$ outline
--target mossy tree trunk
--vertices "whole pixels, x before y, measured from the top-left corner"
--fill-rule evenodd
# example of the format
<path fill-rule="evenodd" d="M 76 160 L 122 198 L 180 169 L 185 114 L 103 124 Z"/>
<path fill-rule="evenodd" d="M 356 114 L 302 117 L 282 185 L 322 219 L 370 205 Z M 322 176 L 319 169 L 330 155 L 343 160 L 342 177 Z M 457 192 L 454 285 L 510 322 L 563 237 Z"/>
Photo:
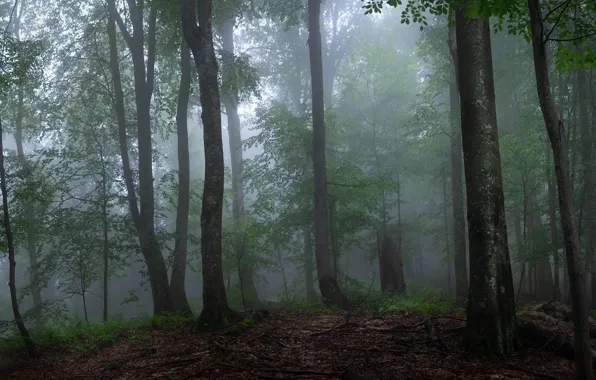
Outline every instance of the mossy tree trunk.
<path fill-rule="evenodd" d="M 460 78 L 461 122 L 467 195 L 470 261 L 470 290 L 468 300 L 466 339 L 469 349 L 476 353 L 485 354 L 507 355 L 513 352 L 515 339 L 515 310 L 513 284 L 507 240 L 502 179 L 497 126 L 491 48 L 490 29 L 488 21 L 478 18 L 465 17 L 465 9 L 473 2 L 466 1 L 456 11 L 456 32 L 458 67 L 459 73 L 466 72 Z"/>

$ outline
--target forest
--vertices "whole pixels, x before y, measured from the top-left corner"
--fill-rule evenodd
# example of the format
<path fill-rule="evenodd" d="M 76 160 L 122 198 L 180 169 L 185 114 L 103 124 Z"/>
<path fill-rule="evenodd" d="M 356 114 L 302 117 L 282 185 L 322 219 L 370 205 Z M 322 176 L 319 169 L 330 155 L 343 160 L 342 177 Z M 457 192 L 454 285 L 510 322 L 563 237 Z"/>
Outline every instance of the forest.
<path fill-rule="evenodd" d="M 596 379 L 596 81 L 596 0 L 0 0 L 0 378 L 5 379 L 493 379 Z"/>

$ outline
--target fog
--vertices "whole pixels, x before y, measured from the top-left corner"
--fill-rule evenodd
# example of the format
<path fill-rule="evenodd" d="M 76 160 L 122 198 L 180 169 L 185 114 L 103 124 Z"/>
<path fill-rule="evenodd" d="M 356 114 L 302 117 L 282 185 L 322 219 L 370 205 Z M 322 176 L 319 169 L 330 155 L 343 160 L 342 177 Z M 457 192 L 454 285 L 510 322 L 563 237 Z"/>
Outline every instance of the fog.
<path fill-rule="evenodd" d="M 136 127 L 139 117 L 135 78 L 136 62 L 122 27 L 134 35 L 131 15 L 125 1 L 117 1 L 116 45 L 110 45 L 107 2 L 101 1 L 0 1 L 0 22 L 7 34 L 21 41 L 40 41 L 36 62 L 26 79 L 6 89 L 0 101 L 11 222 L 15 233 L 17 290 L 24 319 L 31 325 L 39 307 L 45 320 L 74 316 L 101 323 L 107 294 L 108 318 L 150 315 L 156 310 L 146 261 L 131 212 L 119 137 L 118 103 L 110 57 L 112 47 L 117 54 L 132 175 L 142 214 L 146 205 L 140 165 L 142 137 Z M 405 290 L 429 288 L 454 298 L 456 289 L 456 254 L 468 255 L 465 179 L 461 147 L 453 157 L 451 140 L 460 138 L 458 122 L 450 113 L 450 86 L 454 86 L 455 72 L 450 53 L 447 16 L 426 15 L 428 26 L 399 22 L 403 8 L 387 8 L 380 14 L 366 15 L 361 0 L 327 0 L 322 4 L 321 16 L 326 134 L 327 184 L 329 195 L 329 247 L 334 278 L 348 296 L 370 288 L 381 292 L 380 256 L 393 245 L 397 275 L 405 279 Z M 222 139 L 225 169 L 222 268 L 228 302 L 233 309 L 246 309 L 247 289 L 253 282 L 259 304 L 297 304 L 306 301 L 309 286 L 319 295 L 315 255 L 312 150 L 312 109 L 306 5 L 301 1 L 264 1 L 239 4 L 215 1 L 214 37 L 222 99 Z M 492 34 L 492 57 L 508 243 L 515 289 L 525 301 L 567 297 L 569 291 L 563 265 L 563 235 L 556 223 L 551 231 L 548 183 L 554 181 L 551 155 L 535 88 L 531 46 L 524 38 L 504 31 Z M 177 1 L 148 1 L 141 16 L 146 36 L 142 56 L 146 64 L 155 59 L 153 90 L 149 95 L 151 149 L 155 240 L 171 281 L 177 238 L 179 159 L 177 109 L 180 97 L 181 28 Z M 193 58 L 187 116 L 190 192 L 188 210 L 188 253 L 183 266 L 185 296 L 195 316 L 202 311 L 201 218 L 205 163 L 199 82 Z M 576 83 L 569 73 L 553 68 L 552 80 L 568 129 L 575 201 L 583 202 L 585 172 Z M 5 234 L 0 237 L 0 320 L 13 320 L 8 283 L 9 269 Z M 234 112 L 238 115 L 242 149 L 241 174 L 234 173 L 229 124 Z M 453 159 L 459 160 L 463 232 L 456 229 L 453 175 Z M 237 175 L 243 192 L 242 218 L 237 220 L 233 203 L 240 199 L 232 181 Z M 153 54 L 148 30 L 156 22 Z M 580 219 L 593 211 L 577 206 Z M 594 105 L 593 80 L 590 74 L 590 103 Z M 108 290 L 104 293 L 106 257 Z M 149 8 L 157 10 L 153 22 Z"/>

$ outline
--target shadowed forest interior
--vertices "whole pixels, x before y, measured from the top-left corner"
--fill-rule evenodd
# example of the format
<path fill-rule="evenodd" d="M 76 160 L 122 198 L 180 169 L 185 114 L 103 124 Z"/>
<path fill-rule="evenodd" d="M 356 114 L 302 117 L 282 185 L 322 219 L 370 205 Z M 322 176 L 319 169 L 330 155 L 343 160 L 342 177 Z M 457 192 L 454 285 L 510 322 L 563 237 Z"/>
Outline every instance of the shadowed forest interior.
<path fill-rule="evenodd" d="M 195 379 L 593 379 L 596 350 L 596 275 L 596 1 L 587 0 L 0 0 L 0 183 L 2 202 L 0 231 L 0 373 L 3 379 L 132 378 Z"/>

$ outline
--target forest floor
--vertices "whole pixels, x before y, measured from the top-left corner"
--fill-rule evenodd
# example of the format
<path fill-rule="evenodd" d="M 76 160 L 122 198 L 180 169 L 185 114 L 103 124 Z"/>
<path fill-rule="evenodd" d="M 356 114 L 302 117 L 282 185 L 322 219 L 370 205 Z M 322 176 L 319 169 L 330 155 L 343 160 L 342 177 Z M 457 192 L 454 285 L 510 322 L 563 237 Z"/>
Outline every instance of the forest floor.
<path fill-rule="evenodd" d="M 347 379 L 351 380 L 386 379 L 573 379 L 573 362 L 548 353 L 540 346 L 526 348 L 507 360 L 495 358 L 478 358 L 467 353 L 462 344 L 465 321 L 463 316 L 453 314 L 425 317 L 407 313 L 396 313 L 380 315 L 349 313 L 324 313 L 289 311 L 272 311 L 255 328 L 252 319 L 225 333 L 196 333 L 190 325 L 176 330 L 149 330 L 142 339 L 133 339 L 134 330 L 124 335 L 116 343 L 84 353 L 74 353 L 66 348 L 45 350 L 41 358 L 34 362 L 15 357 L 0 357 L 0 379 L 122 379 Z"/>

